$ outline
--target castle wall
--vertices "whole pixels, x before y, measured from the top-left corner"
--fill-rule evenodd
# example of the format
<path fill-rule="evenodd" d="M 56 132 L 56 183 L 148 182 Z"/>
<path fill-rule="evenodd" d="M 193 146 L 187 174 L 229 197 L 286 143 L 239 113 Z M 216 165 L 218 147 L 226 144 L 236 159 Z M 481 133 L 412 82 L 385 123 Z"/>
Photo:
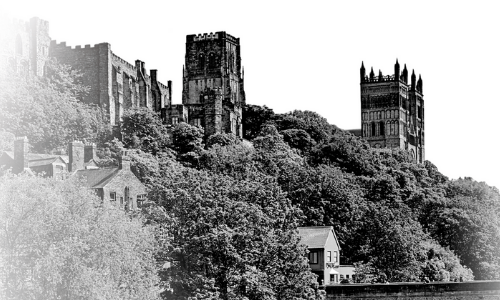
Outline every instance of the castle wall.
<path fill-rule="evenodd" d="M 3 47 L 0 47 L 0 72 L 11 72 L 27 76 L 32 75 L 43 76 L 45 63 L 48 57 L 50 42 L 50 38 L 48 34 L 49 30 L 49 22 L 37 18 L 33 18 L 28 22 L 17 20 L 10 18 L 0 18 L 0 31 L 2 34 L 0 37 L 0 43 Z"/>
<path fill-rule="evenodd" d="M 158 111 L 171 101 L 171 81 L 167 86 L 156 80 L 156 69 L 154 80 L 147 73 L 144 62 L 137 60 L 134 66 L 112 52 L 109 43 L 98 44 L 93 47 L 86 45 L 83 49 L 80 45 L 73 48 L 66 46 L 65 42 L 58 44 L 53 40 L 50 49 L 50 56 L 55 57 L 61 63 L 68 65 L 82 73 L 82 83 L 90 88 L 89 93 L 82 100 L 87 103 L 98 105 L 106 109 L 111 125 L 118 125 L 125 110 L 134 107 L 146 107 Z"/>
<path fill-rule="evenodd" d="M 446 300 L 447 299 L 500 299 L 500 281 L 471 281 L 469 282 L 441 282 L 422 284 L 424 283 L 401 283 L 379 284 L 345 284 L 329 285 L 325 287 L 327 300 L 347 300 L 362 299 L 366 300 L 375 299 L 410 299 L 417 300 L 440 299 Z"/>

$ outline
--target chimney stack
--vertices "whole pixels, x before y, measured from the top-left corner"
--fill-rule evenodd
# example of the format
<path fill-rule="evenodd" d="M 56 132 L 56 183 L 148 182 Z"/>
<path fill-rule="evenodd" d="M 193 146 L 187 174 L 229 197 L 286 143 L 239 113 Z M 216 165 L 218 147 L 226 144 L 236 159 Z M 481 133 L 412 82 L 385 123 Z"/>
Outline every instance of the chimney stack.
<path fill-rule="evenodd" d="M 69 172 L 73 172 L 79 170 L 84 169 L 84 161 L 85 155 L 84 150 L 84 146 L 83 142 L 79 141 L 74 141 L 69 144 L 68 155 L 69 153 L 69 166 L 68 168 Z"/>
<path fill-rule="evenodd" d="M 89 143 L 84 145 L 84 163 L 88 163 L 91 160 L 96 158 L 96 145 L 93 143 Z"/>
<path fill-rule="evenodd" d="M 28 140 L 26 136 L 22 136 L 24 137 L 16 137 L 14 141 L 14 160 L 13 173 L 20 173 L 24 171 L 29 169 L 29 164 L 28 155 L 29 147 Z"/>
<path fill-rule="evenodd" d="M 124 170 L 130 170 L 130 165 L 131 165 L 130 161 L 129 150 L 125 149 L 122 149 L 119 161 L 119 169 Z"/>

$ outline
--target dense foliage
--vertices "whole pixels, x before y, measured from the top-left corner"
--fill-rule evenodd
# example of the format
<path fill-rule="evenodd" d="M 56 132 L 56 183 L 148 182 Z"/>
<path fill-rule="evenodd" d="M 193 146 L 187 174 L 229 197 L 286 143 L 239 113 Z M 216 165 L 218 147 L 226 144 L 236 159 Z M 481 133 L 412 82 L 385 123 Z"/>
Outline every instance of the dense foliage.
<path fill-rule="evenodd" d="M 422 164 L 413 163 L 406 151 L 395 149 L 373 149 L 363 140 L 328 123 L 326 119 L 313 112 L 303 110 L 276 115 L 271 108 L 249 105 L 244 108 L 244 140 L 222 133 L 205 138 L 203 128 L 182 123 L 170 128 L 163 124 L 159 115 L 146 109 L 133 109 L 126 112 L 121 123 L 122 141 L 102 138 L 106 131 L 99 117 L 99 111 L 75 101 L 82 90 L 65 68 L 56 72 L 57 76 L 16 85 L 1 94 L 7 101 L 0 113 L 8 118 L 1 123 L 0 134 L 7 141 L 13 138 L 9 131 L 28 136 L 37 149 L 51 151 L 74 137 L 91 141 L 100 138 L 99 164 L 106 167 L 116 163 L 121 146 L 129 147 L 133 172 L 149 189 L 149 201 L 142 211 L 146 224 L 155 228 L 154 235 L 159 250 L 154 253 L 157 264 L 162 266 L 159 273 L 163 299 L 320 299 L 324 296 L 308 266 L 305 247 L 299 243 L 296 226 L 333 226 L 341 244 L 341 264 L 355 264 L 358 282 L 374 278 L 379 281 L 451 281 L 481 279 L 500 279 L 500 195 L 498 189 L 468 178 L 450 181 L 429 160 Z M 16 98 L 29 104 L 35 100 L 48 107 L 66 98 L 64 122 L 57 125 L 50 119 L 63 117 L 53 113 L 53 109 L 30 112 L 14 106 Z M 48 191 L 38 199 L 48 198 L 64 199 Z M 78 191 L 72 201 L 91 196 Z M 65 219 L 59 226 L 73 226 L 69 220 Z M 9 149 L 9 142 L 1 142 L 1 149 Z M 55 188 L 54 192 L 64 192 L 50 180 Z M 86 273 L 77 269 L 78 277 Z M 71 182 L 67 189 L 76 188 Z"/>
<path fill-rule="evenodd" d="M 104 112 L 101 108 L 83 103 L 79 99 L 87 92 L 87 88 L 79 83 L 79 75 L 67 66 L 58 64 L 53 61 L 48 61 L 46 65 L 46 76 L 26 79 L 13 75 L 6 77 L 0 78 L 0 131 L 6 131 L 19 136 L 27 136 L 34 152 L 43 153 L 58 149 L 66 149 L 69 142 L 76 140 L 98 143 L 108 138 L 111 133 L 111 128 L 108 123 Z"/>
<path fill-rule="evenodd" d="M 0 176 L 0 278 L 0 299 L 159 299 L 159 280 L 153 254 L 156 250 L 156 243 L 152 226 L 143 226 L 142 218 L 127 216 L 124 211 L 102 204 L 100 199 L 90 190 L 71 179 L 63 181 L 23 175 L 19 176 Z"/>

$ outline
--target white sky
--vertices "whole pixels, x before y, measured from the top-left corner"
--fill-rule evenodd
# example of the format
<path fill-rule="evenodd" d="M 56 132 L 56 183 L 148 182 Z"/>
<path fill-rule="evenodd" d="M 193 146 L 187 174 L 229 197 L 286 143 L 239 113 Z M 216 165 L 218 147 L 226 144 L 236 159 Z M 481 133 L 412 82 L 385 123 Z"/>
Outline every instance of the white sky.
<path fill-rule="evenodd" d="M 148 69 L 158 69 L 159 81 L 173 80 L 174 103 L 181 103 L 182 79 L 186 35 L 209 32 L 223 31 L 240 38 L 242 62 L 245 72 L 245 88 L 247 103 L 267 106 L 280 113 L 296 109 L 315 111 L 327 118 L 329 122 L 345 129 L 360 128 L 360 105 L 359 68 L 363 60 L 368 73 L 372 65 L 377 75 L 380 68 L 385 76 L 393 73 L 395 60 L 422 75 L 426 117 L 426 158 L 434 163 L 450 179 L 467 176 L 500 187 L 500 158 L 498 149 L 500 96 L 496 92 L 500 79 L 497 74 L 500 67 L 500 2 L 490 1 L 250 1 L 126 1 L 85 0 L 79 1 L 22 1 L 0 0 L 2 10 L 17 18 L 27 20 L 35 15 L 50 22 L 50 37 L 71 46 L 109 42 L 114 53 L 133 64 L 136 59 L 144 60 Z"/>

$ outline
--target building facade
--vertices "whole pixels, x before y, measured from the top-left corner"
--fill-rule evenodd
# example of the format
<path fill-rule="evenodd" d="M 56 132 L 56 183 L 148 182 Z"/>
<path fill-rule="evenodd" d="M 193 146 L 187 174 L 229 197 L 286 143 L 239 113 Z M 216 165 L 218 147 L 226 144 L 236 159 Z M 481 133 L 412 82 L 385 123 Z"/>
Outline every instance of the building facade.
<path fill-rule="evenodd" d="M 423 82 L 420 75 L 418 81 L 413 70 L 409 84 L 408 79 L 408 71 L 405 64 L 402 72 L 397 60 L 394 69 L 394 75 L 384 76 L 380 70 L 377 77 L 372 68 L 367 76 L 363 62 L 360 71 L 361 101 L 361 136 L 374 148 L 398 148 L 407 150 L 416 162 L 421 163 L 425 162 L 425 124 L 423 90 Z"/>
<path fill-rule="evenodd" d="M 6 18 L 0 18 L 0 31 L 7 34 L 1 37 L 0 58 L 0 72 L 9 72 L 29 76 L 44 76 L 46 61 L 54 57 L 58 62 L 69 66 L 81 74 L 80 83 L 89 88 L 88 94 L 82 95 L 80 100 L 86 103 L 98 105 L 104 109 L 111 125 L 119 125 L 124 110 L 133 107 L 147 107 L 158 112 L 171 104 L 172 96 L 172 82 L 170 81 L 164 84 L 158 81 L 158 70 L 151 70 L 149 75 L 143 61 L 137 59 L 133 65 L 121 58 L 112 51 L 109 43 L 71 47 L 64 42 L 58 43 L 49 37 L 49 22 L 34 17 L 27 22 Z"/>
<path fill-rule="evenodd" d="M 309 251 L 308 255 L 309 263 L 312 272 L 318 276 L 318 283 L 322 285 L 336 284 L 340 282 L 340 274 L 339 270 L 340 262 L 340 248 L 338 240 L 332 226 L 314 226 L 310 227 L 299 227 L 298 229 L 301 243 L 307 246 Z"/>
<path fill-rule="evenodd" d="M 245 99 L 243 71 L 241 66 L 240 45 L 240 40 L 224 32 L 217 32 L 208 34 L 190 35 L 186 36 L 186 44 L 185 65 L 183 69 L 183 81 L 182 104 L 168 106 L 162 114 L 168 124 L 174 125 L 183 121 L 193 125 L 197 125 L 205 128 L 205 135 L 211 135 L 217 133 L 231 133 L 237 136 L 242 137 L 242 109 L 245 103 Z"/>

